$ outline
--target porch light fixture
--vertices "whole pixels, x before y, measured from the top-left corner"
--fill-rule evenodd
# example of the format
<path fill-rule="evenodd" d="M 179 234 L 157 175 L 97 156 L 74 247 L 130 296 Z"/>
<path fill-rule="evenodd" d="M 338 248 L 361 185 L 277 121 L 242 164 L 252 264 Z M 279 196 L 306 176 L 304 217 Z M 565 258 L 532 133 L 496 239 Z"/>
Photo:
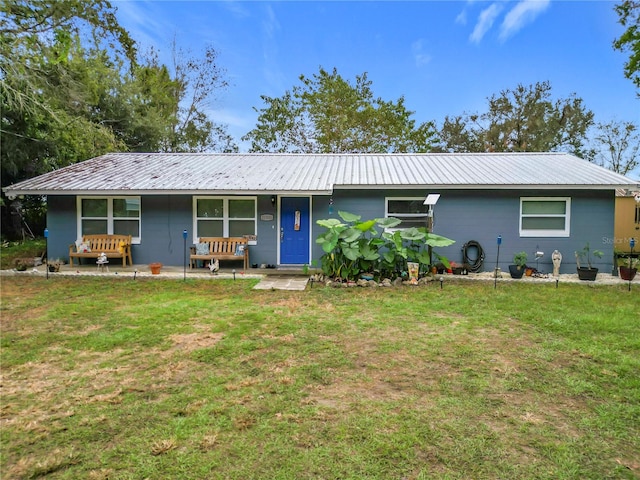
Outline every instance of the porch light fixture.
<path fill-rule="evenodd" d="M 276 196 L 274 195 L 272 195 L 270 201 L 271 199 L 271 203 L 274 208 L 276 204 Z"/>
<path fill-rule="evenodd" d="M 333 198 L 331 197 L 330 196 L 328 209 L 329 215 L 331 215 L 333 214 Z"/>

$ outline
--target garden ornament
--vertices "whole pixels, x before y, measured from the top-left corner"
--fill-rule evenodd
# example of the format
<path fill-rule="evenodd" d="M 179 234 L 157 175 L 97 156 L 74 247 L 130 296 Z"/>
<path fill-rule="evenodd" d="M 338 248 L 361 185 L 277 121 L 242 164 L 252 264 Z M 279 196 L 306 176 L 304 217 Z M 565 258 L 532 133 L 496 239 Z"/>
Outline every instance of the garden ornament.
<path fill-rule="evenodd" d="M 211 274 L 217 274 L 217 273 L 219 270 L 219 260 L 217 259 L 215 259 L 209 263 L 209 269 Z"/>
<path fill-rule="evenodd" d="M 552 254 L 553 270 L 553 276 L 555 277 L 559 277 L 560 266 L 561 264 L 562 259 L 562 255 L 558 250 L 554 250 Z"/>
<path fill-rule="evenodd" d="M 102 271 L 106 267 L 107 272 L 108 270 L 108 264 L 109 262 L 106 253 L 102 252 L 98 257 L 96 263 L 98 267 L 98 269 Z"/>

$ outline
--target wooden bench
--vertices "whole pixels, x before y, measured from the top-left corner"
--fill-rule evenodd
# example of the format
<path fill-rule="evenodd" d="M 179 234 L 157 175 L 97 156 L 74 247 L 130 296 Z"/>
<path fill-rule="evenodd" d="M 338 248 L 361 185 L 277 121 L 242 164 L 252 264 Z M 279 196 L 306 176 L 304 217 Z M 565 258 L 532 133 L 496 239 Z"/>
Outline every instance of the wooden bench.
<path fill-rule="evenodd" d="M 198 253 L 196 246 L 191 247 L 190 260 L 190 268 L 194 268 L 198 260 L 207 260 L 211 261 L 216 259 L 221 260 L 244 260 L 244 270 L 248 269 L 249 261 L 249 253 L 248 242 L 245 237 L 200 237 L 199 243 L 204 244 L 208 244 L 208 254 Z"/>
<path fill-rule="evenodd" d="M 98 256 L 103 252 L 109 258 L 122 258 L 123 267 L 127 267 L 127 260 L 131 266 L 132 264 L 131 247 L 132 239 L 131 235 L 118 235 L 96 234 L 82 236 L 82 242 L 88 245 L 90 251 L 82 252 L 77 252 L 77 245 L 73 244 L 69 246 L 69 257 L 70 267 L 73 267 L 73 258 L 77 258 L 79 265 L 82 258 L 91 258 L 97 260 Z"/>

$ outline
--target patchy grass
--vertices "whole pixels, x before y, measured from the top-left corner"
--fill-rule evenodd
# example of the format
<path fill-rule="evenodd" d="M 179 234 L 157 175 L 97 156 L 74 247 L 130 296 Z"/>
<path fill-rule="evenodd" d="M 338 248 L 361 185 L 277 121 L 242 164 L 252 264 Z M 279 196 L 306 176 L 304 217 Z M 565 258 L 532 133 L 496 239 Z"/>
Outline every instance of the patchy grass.
<path fill-rule="evenodd" d="M 12 241 L 3 242 L 0 246 L 0 269 L 8 269 L 16 267 L 16 261 L 24 261 L 21 263 L 32 264 L 34 257 L 42 257 L 46 249 L 45 239 L 40 239 L 30 240 L 11 242 Z"/>
<path fill-rule="evenodd" d="M 335 478 L 460 479 L 464 478 L 557 479 L 640 478 L 640 294 L 615 286 L 502 284 L 496 291 L 490 283 L 449 284 L 445 287 L 384 289 L 314 289 L 303 292 L 253 291 L 254 281 L 176 281 L 156 279 L 50 278 L 2 277 L 2 399 L 0 414 L 3 478 L 117 479 L 146 478 L 304 479 Z"/>

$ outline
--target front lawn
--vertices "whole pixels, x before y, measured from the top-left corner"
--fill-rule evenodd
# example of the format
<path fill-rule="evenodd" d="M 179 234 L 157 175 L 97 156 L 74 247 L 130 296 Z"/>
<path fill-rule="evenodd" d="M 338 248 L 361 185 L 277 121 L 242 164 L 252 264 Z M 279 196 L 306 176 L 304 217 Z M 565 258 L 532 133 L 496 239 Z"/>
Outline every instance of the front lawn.
<path fill-rule="evenodd" d="M 371 289 L 333 289 L 314 287 L 303 292 L 253 291 L 253 280 L 183 280 L 88 277 L 32 277 L 22 276 L 1 278 L 1 478 L 174 479 L 567 479 L 640 478 L 640 293 L 622 286 L 605 286 L 504 283 L 495 291 L 491 282 L 466 282 L 415 288 Z"/>

